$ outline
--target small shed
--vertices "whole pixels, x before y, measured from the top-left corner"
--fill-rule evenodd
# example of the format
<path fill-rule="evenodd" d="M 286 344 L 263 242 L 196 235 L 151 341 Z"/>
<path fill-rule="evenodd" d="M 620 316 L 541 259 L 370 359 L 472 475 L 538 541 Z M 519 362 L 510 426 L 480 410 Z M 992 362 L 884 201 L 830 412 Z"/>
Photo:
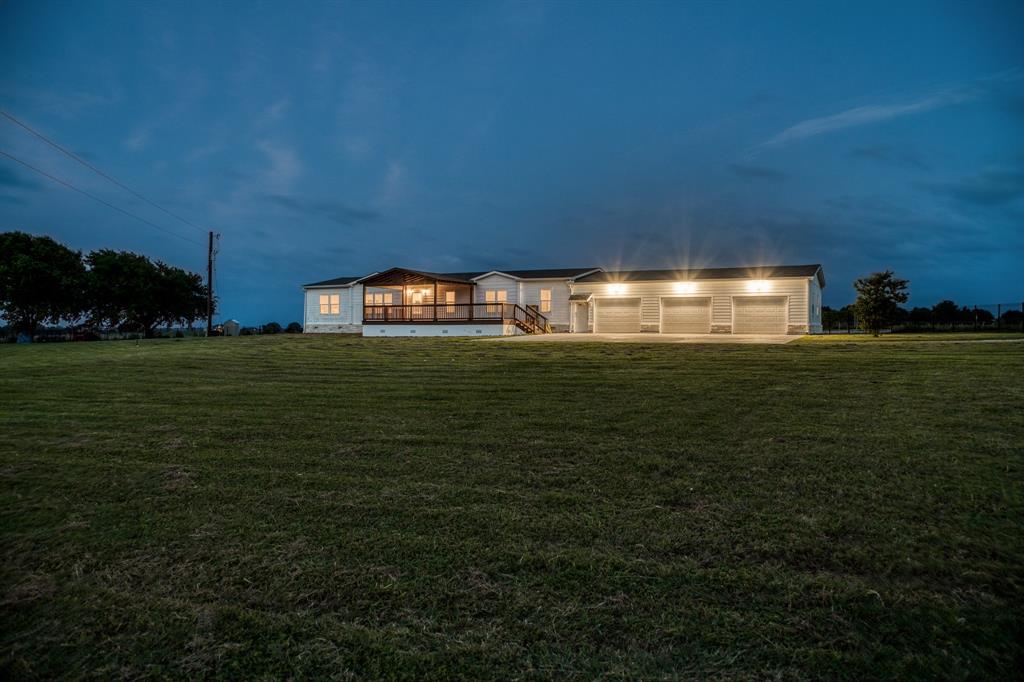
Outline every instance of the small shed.
<path fill-rule="evenodd" d="M 224 336 L 239 336 L 241 327 L 240 323 L 234 319 L 229 319 L 222 324 Z"/>

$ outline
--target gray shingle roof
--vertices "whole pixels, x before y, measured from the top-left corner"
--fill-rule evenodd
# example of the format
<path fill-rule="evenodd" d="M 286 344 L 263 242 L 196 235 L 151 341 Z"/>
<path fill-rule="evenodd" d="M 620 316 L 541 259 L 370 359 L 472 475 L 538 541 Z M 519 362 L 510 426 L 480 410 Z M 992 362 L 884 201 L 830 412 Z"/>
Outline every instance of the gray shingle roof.
<path fill-rule="evenodd" d="M 342 277 L 301 285 L 304 287 L 317 287 L 338 286 L 347 285 L 360 279 L 365 276 L 351 276 L 349 277 Z"/>
<path fill-rule="evenodd" d="M 820 264 L 809 264 L 807 265 L 778 265 L 720 268 L 603 271 L 597 272 L 578 278 L 576 282 L 660 281 L 731 279 L 763 279 L 808 277 L 817 276 L 824 287 L 824 278 Z"/>

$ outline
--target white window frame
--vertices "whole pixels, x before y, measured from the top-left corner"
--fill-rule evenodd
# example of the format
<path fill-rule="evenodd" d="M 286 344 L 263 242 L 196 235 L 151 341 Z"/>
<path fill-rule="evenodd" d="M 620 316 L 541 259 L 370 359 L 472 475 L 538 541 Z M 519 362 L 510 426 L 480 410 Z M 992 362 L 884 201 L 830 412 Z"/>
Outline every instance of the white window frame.
<path fill-rule="evenodd" d="M 488 313 L 494 313 L 500 308 L 495 304 L 507 302 L 507 290 L 503 289 L 494 289 L 485 291 L 485 302 L 493 305 L 488 305 L 487 310 Z"/>
<path fill-rule="evenodd" d="M 390 292 L 369 292 L 365 294 L 365 305 L 370 306 L 375 306 L 392 305 L 393 301 L 393 294 Z"/>
<path fill-rule="evenodd" d="M 340 315 L 340 294 L 319 294 L 319 305 L 320 315 L 326 316 L 329 315 Z"/>
<path fill-rule="evenodd" d="M 544 313 L 550 313 L 552 309 L 553 290 L 549 288 L 539 289 L 539 312 Z"/>

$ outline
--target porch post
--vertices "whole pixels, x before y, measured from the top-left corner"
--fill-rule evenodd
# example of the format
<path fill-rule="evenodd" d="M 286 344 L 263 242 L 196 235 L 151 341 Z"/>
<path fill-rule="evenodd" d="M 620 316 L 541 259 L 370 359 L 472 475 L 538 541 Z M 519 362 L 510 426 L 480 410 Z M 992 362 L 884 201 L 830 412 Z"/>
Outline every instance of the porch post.
<path fill-rule="evenodd" d="M 436 324 L 437 320 L 438 290 L 437 282 L 435 279 L 433 286 L 433 320 Z"/>

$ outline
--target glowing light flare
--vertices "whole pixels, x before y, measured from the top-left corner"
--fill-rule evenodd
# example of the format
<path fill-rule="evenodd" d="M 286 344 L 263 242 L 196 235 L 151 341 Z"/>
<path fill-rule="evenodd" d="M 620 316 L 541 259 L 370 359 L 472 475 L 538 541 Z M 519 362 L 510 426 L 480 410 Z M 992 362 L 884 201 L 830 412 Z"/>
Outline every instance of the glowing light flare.
<path fill-rule="evenodd" d="M 771 283 L 767 280 L 752 280 L 747 283 L 747 288 L 749 292 L 756 292 L 754 293 L 770 291 L 771 287 Z"/>
<path fill-rule="evenodd" d="M 615 295 L 624 294 L 627 290 L 627 285 L 620 283 L 616 283 L 609 286 L 609 293 Z"/>
<path fill-rule="evenodd" d="M 676 293 L 687 294 L 693 293 L 697 291 L 697 284 L 693 282 L 676 282 L 674 285 L 674 290 Z"/>

